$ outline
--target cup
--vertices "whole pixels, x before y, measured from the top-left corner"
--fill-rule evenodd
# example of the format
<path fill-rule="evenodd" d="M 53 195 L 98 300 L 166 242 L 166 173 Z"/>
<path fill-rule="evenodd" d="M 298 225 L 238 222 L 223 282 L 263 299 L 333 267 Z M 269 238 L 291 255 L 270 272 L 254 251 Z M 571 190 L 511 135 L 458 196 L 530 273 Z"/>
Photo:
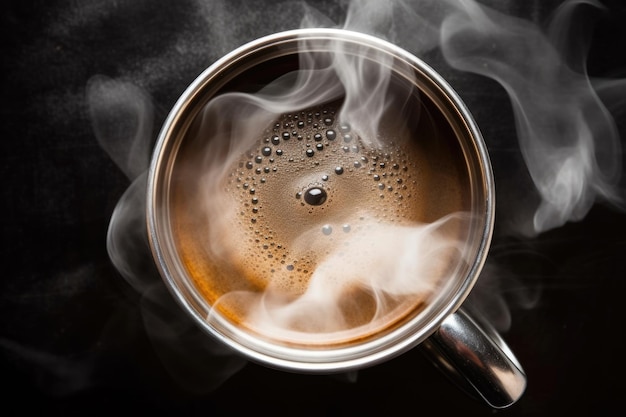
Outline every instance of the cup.
<path fill-rule="evenodd" d="M 334 373 L 351 371 L 382 363 L 419 345 L 435 364 L 462 387 L 496 409 L 509 406 L 518 400 L 526 387 L 526 376 L 515 356 L 493 328 L 465 311 L 462 305 L 479 277 L 489 249 L 494 222 L 494 180 L 487 149 L 476 123 L 458 95 L 441 76 L 421 60 L 389 42 L 368 35 L 340 29 L 301 29 L 274 34 L 251 42 L 231 52 L 205 70 L 182 94 L 163 125 L 151 160 L 147 193 L 148 233 L 154 260 L 166 285 L 180 305 L 205 332 L 255 362 L 278 369 L 307 373 Z M 293 275 L 307 278 L 295 293 L 275 289 L 274 275 L 293 280 Z M 286 320 L 285 329 L 273 319 L 292 309 L 302 298 L 311 301 Z M 334 248 L 327 257 L 317 257 L 326 240 L 343 255 L 336 264 Z M 287 226 L 259 226 L 271 221 L 279 210 Z M 363 78 L 356 80 L 340 69 L 354 65 Z M 379 143 L 380 136 L 392 136 L 394 144 Z M 322 286 L 317 298 L 310 296 L 311 287 Z M 220 284 L 234 290 L 214 295 Z M 250 106 L 259 111 L 241 116 L 241 110 Z M 325 309 L 329 299 L 337 301 L 330 314 Z M 287 212 L 280 211 L 276 202 L 294 207 Z M 386 276 L 403 258 L 402 267 Z M 258 201 L 271 191 L 275 198 Z M 315 260 L 304 265 L 308 253 Z M 296 230 L 307 236 L 305 245 Z M 430 278 L 423 286 L 421 273 Z M 221 277 L 204 280 L 204 274 Z M 222 170 L 206 174 L 217 165 Z M 255 259 L 245 254 L 260 252 Z M 373 101 L 375 109 L 364 110 Z M 379 205 L 387 214 L 377 214 Z M 247 277 L 240 286 L 239 275 Z M 447 244 L 451 232 L 454 244 Z M 261 319 L 269 316 L 270 326 Z"/>

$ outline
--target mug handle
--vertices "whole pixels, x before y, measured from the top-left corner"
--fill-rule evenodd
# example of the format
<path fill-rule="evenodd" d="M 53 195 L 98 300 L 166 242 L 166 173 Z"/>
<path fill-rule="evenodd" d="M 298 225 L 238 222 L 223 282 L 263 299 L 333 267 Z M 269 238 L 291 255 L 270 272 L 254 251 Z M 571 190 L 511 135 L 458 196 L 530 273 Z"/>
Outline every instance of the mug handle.
<path fill-rule="evenodd" d="M 515 403 L 522 395 L 526 387 L 526 375 L 517 359 L 501 337 L 493 327 L 485 322 L 479 323 L 471 317 L 461 308 L 446 318 L 438 329 L 420 345 L 428 357 L 433 360 L 439 369 L 471 396 L 481 398 L 490 406 L 497 409 L 505 408 Z"/>

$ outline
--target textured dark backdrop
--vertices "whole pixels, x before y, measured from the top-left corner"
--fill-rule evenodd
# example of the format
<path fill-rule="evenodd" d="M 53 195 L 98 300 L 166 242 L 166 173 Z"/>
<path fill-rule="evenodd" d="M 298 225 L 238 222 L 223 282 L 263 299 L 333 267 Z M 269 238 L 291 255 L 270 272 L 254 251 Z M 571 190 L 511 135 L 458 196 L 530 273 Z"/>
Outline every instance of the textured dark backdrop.
<path fill-rule="evenodd" d="M 179 415 L 239 415 L 252 408 L 269 415 L 386 415 L 419 414 L 421 406 L 447 414 L 492 415 L 492 411 L 455 388 L 416 350 L 386 363 L 351 375 L 309 376 L 274 371 L 227 355 L 217 356 L 210 345 L 195 352 L 189 342 L 201 338 L 187 322 L 176 326 L 174 333 L 149 334 L 145 323 L 180 319 L 163 305 L 149 307 L 146 297 L 126 282 L 110 262 L 106 248 L 106 231 L 115 205 L 131 182 L 98 143 L 86 106 L 86 87 L 93 76 L 101 75 L 128 82 L 147 94 L 154 109 L 152 138 L 179 94 L 204 68 L 236 46 L 263 35 L 300 26 L 301 2 L 251 1 L 47 1 L 4 1 L 1 14 L 0 151 L 2 268 L 0 275 L 0 390 L 3 406 L 23 411 L 88 415 L 124 412 L 170 412 Z M 511 316 L 509 331 L 502 332 L 528 372 L 528 390 L 516 405 L 496 414 L 513 416 L 566 415 L 574 412 L 604 415 L 622 406 L 624 363 L 622 341 L 626 324 L 622 301 L 626 290 L 626 221 L 624 212 L 599 202 L 582 221 L 571 223 L 529 240 L 496 234 L 492 253 L 504 276 L 514 275 L 515 284 L 503 285 Z M 450 81 L 458 87 L 482 129 L 492 155 L 501 204 L 497 221 L 506 221 L 507 207 L 516 204 L 516 182 L 508 168 L 517 157 L 512 112 L 503 90 L 496 84 L 480 77 L 450 73 Z M 602 15 L 591 40 L 588 70 L 595 77 L 625 77 L 626 11 L 620 1 L 605 1 L 609 12 Z M 559 1 L 499 1 L 499 8 L 538 22 L 545 19 Z M 346 8 L 339 1 L 309 2 L 339 24 Z M 626 114 L 623 108 L 615 113 L 622 137 L 626 139 Z M 212 375 L 210 369 L 233 373 L 229 378 Z M 205 352 L 208 363 L 190 366 Z M 475 83 L 481 88 L 460 88 Z M 137 248 L 137 258 L 146 254 Z M 513 302 L 526 296 L 532 300 Z"/>

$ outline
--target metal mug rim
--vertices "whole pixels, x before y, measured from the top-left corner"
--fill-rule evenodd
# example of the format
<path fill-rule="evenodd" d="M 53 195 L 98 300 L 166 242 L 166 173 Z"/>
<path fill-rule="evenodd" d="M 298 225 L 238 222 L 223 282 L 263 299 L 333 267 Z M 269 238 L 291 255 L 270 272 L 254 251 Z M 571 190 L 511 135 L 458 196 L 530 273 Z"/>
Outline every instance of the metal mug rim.
<path fill-rule="evenodd" d="M 487 148 L 479 129 L 469 110 L 454 89 L 436 71 L 423 61 L 400 47 L 374 36 L 342 29 L 298 29 L 273 34 L 248 42 L 221 58 L 202 72 L 187 88 L 173 107 L 165 121 L 157 140 L 150 163 L 147 186 L 147 227 L 150 245 L 156 265 L 167 287 L 182 308 L 187 311 L 198 325 L 220 341 L 254 361 L 268 366 L 291 371 L 321 373 L 342 372 L 361 368 L 385 361 L 414 347 L 430 336 L 441 324 L 443 320 L 459 308 L 475 284 L 486 259 L 494 227 L 495 205 L 494 179 Z M 402 60 L 425 75 L 432 84 L 450 101 L 471 137 L 482 175 L 482 183 L 484 191 L 484 223 L 476 256 L 461 286 L 449 302 L 433 314 L 427 325 L 414 330 L 410 327 L 415 325 L 410 321 L 395 331 L 365 345 L 342 347 L 331 350 L 305 350 L 276 345 L 256 339 L 242 332 L 235 335 L 227 333 L 210 325 L 194 308 L 181 290 L 175 279 L 176 272 L 168 260 L 169 253 L 172 249 L 164 239 L 157 211 L 161 180 L 167 168 L 165 151 L 193 99 L 216 77 L 225 69 L 237 64 L 243 58 L 276 44 L 294 42 L 303 39 L 330 39 L 356 43 L 384 51 Z"/>

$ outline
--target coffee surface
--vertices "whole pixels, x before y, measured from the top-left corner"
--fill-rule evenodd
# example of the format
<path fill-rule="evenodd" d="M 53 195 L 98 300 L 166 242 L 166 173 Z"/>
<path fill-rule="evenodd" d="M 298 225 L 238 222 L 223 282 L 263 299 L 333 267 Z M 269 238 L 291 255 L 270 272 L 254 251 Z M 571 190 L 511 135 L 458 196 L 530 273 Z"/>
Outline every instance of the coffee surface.
<path fill-rule="evenodd" d="M 377 138 L 363 138 L 355 128 L 339 117 L 340 103 L 336 102 L 279 116 L 254 139 L 247 151 L 225 160 L 217 175 L 202 156 L 201 147 L 182 148 L 173 175 L 172 223 L 176 245 L 188 273 L 207 302 L 232 321 L 270 338 L 299 343 L 313 344 L 361 339 L 394 324 L 422 308 L 454 267 L 458 246 L 440 244 L 447 233 L 456 242 L 464 234 L 463 223 L 451 221 L 436 229 L 436 245 L 415 242 L 416 230 L 454 213 L 468 211 L 470 202 L 465 163 L 457 142 L 450 130 L 442 127 L 434 108 L 422 108 L 417 124 L 411 128 L 382 122 Z M 408 270 L 400 263 L 423 262 L 431 262 L 427 276 L 402 276 L 424 270 L 412 265 Z"/>

